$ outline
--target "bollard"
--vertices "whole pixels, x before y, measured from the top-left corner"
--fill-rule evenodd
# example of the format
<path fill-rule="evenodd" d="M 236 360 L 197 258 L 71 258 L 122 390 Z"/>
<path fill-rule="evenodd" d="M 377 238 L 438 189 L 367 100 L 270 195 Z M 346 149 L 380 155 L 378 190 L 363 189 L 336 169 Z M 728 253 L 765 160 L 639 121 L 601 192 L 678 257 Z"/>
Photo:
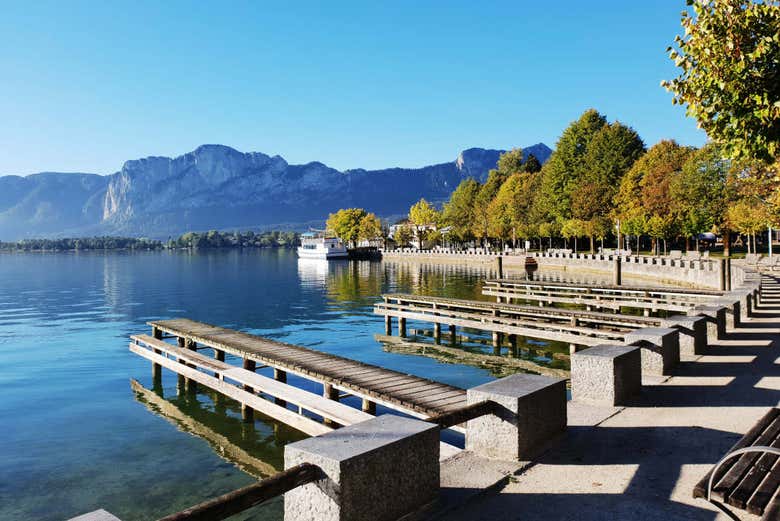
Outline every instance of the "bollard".
<path fill-rule="evenodd" d="M 639 393 L 642 387 L 641 376 L 641 352 L 639 347 L 614 345 L 600 345 L 574 353 L 571 357 L 571 384 L 572 400 L 586 402 L 611 407 L 625 403 L 629 397 Z"/>
<path fill-rule="evenodd" d="M 517 374 L 467 390 L 467 404 L 472 404 L 484 401 L 494 401 L 502 407 L 497 415 L 487 415 L 467 422 L 466 441 L 466 449 L 486 458 L 513 461 L 530 459 L 540 451 L 550 439 L 565 431 L 567 419 L 566 398 L 566 379 L 527 374 Z"/>
<path fill-rule="evenodd" d="M 318 480 L 298 487 L 286 493 L 284 499 L 284 519 L 288 521 L 330 521 L 365 520 L 390 521 L 417 514 L 437 500 L 440 486 L 439 445 L 440 426 L 419 420 L 391 415 L 384 415 L 328 433 L 290 444 L 285 447 L 285 468 L 290 468 L 302 463 L 312 463 L 320 468 L 322 476 Z"/>
<path fill-rule="evenodd" d="M 614 260 L 614 285 L 619 286 L 622 284 L 622 262 L 620 256 L 616 256 Z"/>

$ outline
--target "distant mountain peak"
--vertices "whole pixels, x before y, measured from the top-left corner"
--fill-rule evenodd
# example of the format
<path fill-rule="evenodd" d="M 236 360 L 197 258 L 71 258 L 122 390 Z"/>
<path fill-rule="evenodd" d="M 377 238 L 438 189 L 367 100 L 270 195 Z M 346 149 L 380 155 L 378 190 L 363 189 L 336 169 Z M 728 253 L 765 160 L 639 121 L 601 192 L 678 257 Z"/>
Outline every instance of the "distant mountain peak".
<path fill-rule="evenodd" d="M 263 229 L 284 224 L 324 221 L 329 213 L 344 207 L 363 207 L 382 216 L 405 214 L 412 203 L 422 197 L 434 202 L 442 202 L 466 176 L 484 181 L 489 170 L 495 167 L 502 150 L 472 148 L 462 151 L 454 161 L 417 168 L 394 168 L 370 171 L 358 169 L 341 172 L 317 161 L 291 166 L 279 155 L 270 156 L 259 152 L 245 153 L 221 144 L 202 144 L 192 151 L 177 157 L 150 156 L 125 162 L 121 170 L 109 176 L 44 173 L 25 177 L 11 176 L 0 177 L 0 238 L 7 240 L 31 237 L 119 234 L 162 238 L 192 230 L 249 228 Z M 552 150 L 540 143 L 524 149 L 526 154 L 533 153 L 543 164 Z"/>

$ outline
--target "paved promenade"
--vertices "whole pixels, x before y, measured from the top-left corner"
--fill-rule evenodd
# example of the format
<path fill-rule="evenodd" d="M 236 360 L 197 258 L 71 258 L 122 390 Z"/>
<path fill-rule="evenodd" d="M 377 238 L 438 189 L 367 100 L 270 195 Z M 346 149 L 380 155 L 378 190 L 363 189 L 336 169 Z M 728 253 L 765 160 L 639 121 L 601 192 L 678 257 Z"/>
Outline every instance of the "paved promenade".
<path fill-rule="evenodd" d="M 710 347 L 706 355 L 683 361 L 674 376 L 665 381 L 646 382 L 642 395 L 625 408 L 595 410 L 570 403 L 569 431 L 529 468 L 517 476 L 500 492 L 475 499 L 448 520 L 553 520 L 566 519 L 589 520 L 633 519 L 666 520 L 722 520 L 729 519 L 702 500 L 692 499 L 692 488 L 707 471 L 767 410 L 780 402 L 780 278 L 765 276 L 761 303 L 753 318 Z M 739 511 L 740 519 L 756 519 Z"/>

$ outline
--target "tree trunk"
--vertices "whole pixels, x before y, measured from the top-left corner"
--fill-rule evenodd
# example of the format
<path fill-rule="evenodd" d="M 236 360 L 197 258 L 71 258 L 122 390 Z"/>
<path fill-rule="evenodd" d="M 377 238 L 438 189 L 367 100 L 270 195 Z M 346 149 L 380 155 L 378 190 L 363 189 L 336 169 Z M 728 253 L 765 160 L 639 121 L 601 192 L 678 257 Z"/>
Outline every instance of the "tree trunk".
<path fill-rule="evenodd" d="M 590 253 L 593 254 L 594 252 L 594 237 L 592 236 L 589 237 L 590 243 Z"/>
<path fill-rule="evenodd" d="M 574 237 L 574 252 L 576 255 L 577 251 L 577 237 Z"/>
<path fill-rule="evenodd" d="M 657 243 L 657 239 L 654 237 L 652 237 L 651 240 L 651 254 L 656 255 L 657 253 L 656 247 Z"/>
<path fill-rule="evenodd" d="M 686 236 L 685 245 L 686 252 L 691 250 L 690 236 Z"/>
<path fill-rule="evenodd" d="M 723 250 L 723 254 L 726 258 L 730 256 L 730 231 L 727 229 L 722 230 Z"/>

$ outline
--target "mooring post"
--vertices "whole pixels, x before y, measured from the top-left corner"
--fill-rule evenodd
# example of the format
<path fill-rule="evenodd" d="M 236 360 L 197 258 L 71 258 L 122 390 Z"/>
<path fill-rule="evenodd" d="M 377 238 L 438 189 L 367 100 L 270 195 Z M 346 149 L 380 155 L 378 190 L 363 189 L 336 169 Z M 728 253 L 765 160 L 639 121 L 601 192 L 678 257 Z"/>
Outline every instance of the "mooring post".
<path fill-rule="evenodd" d="M 510 356 L 513 358 L 517 358 L 518 354 L 518 344 L 517 335 L 513 334 L 509 334 L 508 339 L 510 347 Z"/>
<path fill-rule="evenodd" d="M 392 318 L 390 315 L 386 315 L 384 319 L 385 323 L 385 333 L 388 337 L 392 335 Z"/>
<path fill-rule="evenodd" d="M 323 383 L 323 397 L 336 401 L 340 400 L 339 399 L 339 393 L 337 389 L 333 387 L 333 385 L 329 383 Z M 334 426 L 337 424 L 328 418 L 324 418 L 324 425 Z"/>
<path fill-rule="evenodd" d="M 249 406 L 243 403 L 242 404 L 242 420 L 245 422 L 254 422 L 254 410 Z M 256 369 L 256 361 L 244 358 L 243 363 L 243 369 L 254 372 Z M 246 392 L 254 393 L 254 389 L 248 385 L 244 385 L 243 388 Z"/>
<path fill-rule="evenodd" d="M 287 381 L 287 372 L 278 368 L 274 368 L 274 379 L 279 382 L 286 383 Z M 285 400 L 279 398 L 275 398 L 273 402 L 277 405 L 285 407 L 287 403 Z"/>
<path fill-rule="evenodd" d="M 727 278 L 727 258 L 725 257 L 720 259 L 720 266 L 719 289 L 724 292 L 727 288 L 726 280 Z"/>
<path fill-rule="evenodd" d="M 614 260 L 614 285 L 618 286 L 622 285 L 622 265 L 621 256 L 617 255 Z"/>
<path fill-rule="evenodd" d="M 398 336 L 403 338 L 407 336 L 406 329 L 406 318 L 402 317 L 398 317 Z"/>
<path fill-rule="evenodd" d="M 376 403 L 370 400 L 364 398 L 363 400 L 362 398 L 362 408 L 361 406 L 362 411 L 372 415 L 376 415 Z"/>

